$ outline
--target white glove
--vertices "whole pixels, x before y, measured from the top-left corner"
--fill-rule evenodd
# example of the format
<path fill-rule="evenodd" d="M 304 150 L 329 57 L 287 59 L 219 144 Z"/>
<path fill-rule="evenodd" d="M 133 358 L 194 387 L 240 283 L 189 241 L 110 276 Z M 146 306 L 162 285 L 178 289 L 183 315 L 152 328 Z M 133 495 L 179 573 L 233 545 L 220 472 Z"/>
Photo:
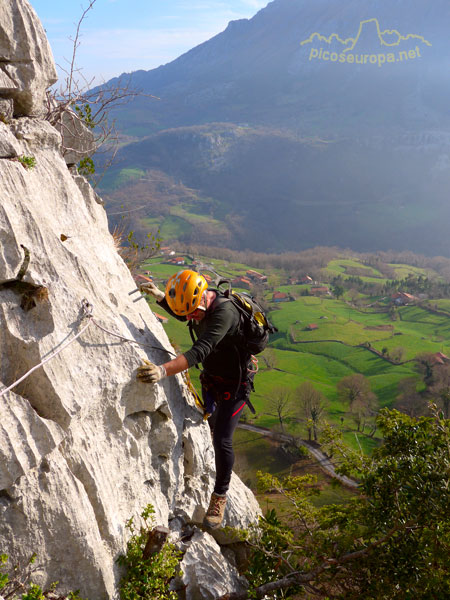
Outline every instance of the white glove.
<path fill-rule="evenodd" d="M 165 367 L 162 365 L 158 366 L 144 359 L 144 363 L 138 368 L 137 378 L 143 382 L 150 383 L 155 383 L 159 381 L 167 375 Z"/>
<path fill-rule="evenodd" d="M 139 286 L 139 290 L 144 293 L 151 295 L 158 301 L 162 301 L 165 297 L 165 293 L 160 290 L 153 282 L 148 282 L 144 283 Z"/>

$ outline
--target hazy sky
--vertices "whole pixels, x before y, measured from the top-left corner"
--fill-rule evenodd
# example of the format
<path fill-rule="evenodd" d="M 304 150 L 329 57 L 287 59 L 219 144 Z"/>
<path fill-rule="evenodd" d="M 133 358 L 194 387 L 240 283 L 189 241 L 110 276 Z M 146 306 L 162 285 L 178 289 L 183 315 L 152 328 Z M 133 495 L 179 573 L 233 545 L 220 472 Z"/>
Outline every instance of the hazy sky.
<path fill-rule="evenodd" d="M 148 70 L 170 61 L 195 46 L 224 30 L 230 20 L 252 17 L 259 9 L 267 5 L 269 0 L 97 0 L 83 23 L 81 42 L 77 52 L 77 65 L 83 69 L 83 75 L 90 80 L 95 75 L 95 82 L 99 83 L 119 74 L 140 69 Z M 73 52 L 73 44 L 68 38 L 75 36 L 76 26 L 84 9 L 89 6 L 89 0 L 29 0 L 42 22 L 50 42 L 56 63 L 61 66 L 67 66 Z"/>

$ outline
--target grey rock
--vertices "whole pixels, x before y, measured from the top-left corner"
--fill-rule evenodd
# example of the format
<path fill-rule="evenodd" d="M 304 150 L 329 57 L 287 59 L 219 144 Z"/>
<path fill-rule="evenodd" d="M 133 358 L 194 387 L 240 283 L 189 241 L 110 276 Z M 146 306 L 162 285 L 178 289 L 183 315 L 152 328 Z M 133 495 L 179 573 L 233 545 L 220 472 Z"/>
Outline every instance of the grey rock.
<path fill-rule="evenodd" d="M 87 126 L 75 111 L 74 111 L 65 103 L 59 102 L 54 98 L 50 98 L 46 118 L 57 130 L 61 135 L 61 151 L 66 163 L 70 168 L 77 164 L 84 158 L 92 156 L 96 149 L 96 140 L 92 129 Z"/>
<path fill-rule="evenodd" d="M 226 594 L 233 592 L 237 593 L 242 592 L 246 589 L 246 580 L 240 576 L 235 566 L 230 562 L 226 561 L 220 547 L 208 533 L 197 531 L 193 537 L 181 563 L 181 569 L 183 573 L 182 580 L 186 588 L 186 600 L 216 600 Z"/>
<path fill-rule="evenodd" d="M 8 397 L 8 402 L 0 403 L 0 490 L 10 488 L 17 479 L 38 465 L 42 468 L 43 458 L 51 452 L 62 440 L 65 432 L 56 424 L 41 418 L 32 407 L 28 401 L 12 392 Z"/>
<path fill-rule="evenodd" d="M 27 0 L 0 0 L 0 6 L 1 24 L 0 29 L 0 97 L 14 99 L 14 116 L 36 116 L 41 115 L 45 112 L 46 91 L 57 79 L 53 56 L 43 28 L 35 12 Z"/>
<path fill-rule="evenodd" d="M 0 158 L 9 158 L 16 157 L 20 154 L 22 147 L 8 126 L 1 121 L 0 122 Z"/>
<path fill-rule="evenodd" d="M 99 204 L 103 206 L 104 202 L 100 196 L 94 191 L 86 178 L 78 173 L 76 168 L 73 164 L 69 168 L 72 174 L 74 181 L 79 188 L 83 196 L 87 194 L 89 196 L 93 194 L 95 201 Z"/>
<path fill-rule="evenodd" d="M 100 600 L 116 598 L 121 573 L 115 560 L 125 551 L 129 533 L 124 525 L 131 516 L 137 518 L 149 502 L 155 507 L 155 523 L 184 533 L 191 598 L 213 597 L 217 590 L 232 591 L 243 585 L 234 566 L 228 564 L 211 536 L 194 530 L 193 523 L 203 518 L 214 481 L 214 458 L 209 430 L 181 376 L 171 377 L 153 386 L 136 381 L 136 370 L 144 358 L 162 364 L 173 350 L 164 331 L 145 301 L 134 292 L 136 285 L 113 243 L 102 202 L 87 181 L 66 166 L 61 133 L 47 121 L 25 116 L 0 123 L 0 282 L 16 277 L 24 260 L 23 246 L 30 251 L 30 261 L 22 282 L 42 287 L 47 292 L 28 310 L 23 310 L 23 289 L 0 288 L 0 549 L 16 562 L 25 562 L 33 551 L 38 553 L 39 568 L 32 579 L 43 586 L 59 580 L 62 591 L 79 589 L 82 596 Z M 27 1 L 0 0 L 0 97 L 6 100 L 6 109 L 14 101 L 14 114 L 40 114 L 46 88 L 54 79 L 53 61 L 43 31 Z M 256 520 L 260 510 L 250 491 L 233 475 L 225 524 L 243 527 Z M 205 579 L 193 563 L 210 555 L 214 567 L 204 572 Z M 26 170 L 16 158 L 24 155 L 35 159 L 35 167 Z M 117 335 L 137 343 L 123 342 Z"/>
<path fill-rule="evenodd" d="M 166 361 L 171 347 L 163 329 L 144 300 L 137 301 L 136 284 L 116 250 L 108 228 L 106 214 L 90 184 L 70 172 L 60 152 L 61 136 L 48 122 L 23 117 L 0 127 L 0 147 L 9 145 L 19 154 L 33 155 L 37 166 L 26 171 L 20 163 L 0 158 L 0 281 L 15 277 L 23 261 L 22 244 L 30 250 L 31 260 L 23 281 L 46 286 L 49 298 L 27 312 L 20 307 L 21 299 L 14 291 L 0 288 L 0 392 L 68 342 L 90 322 L 83 334 L 0 399 L 0 536 L 2 551 L 21 561 L 32 551 L 38 552 L 41 568 L 35 577 L 43 586 L 57 580 L 68 589 L 81 589 L 81 596 L 102 599 L 115 597 L 120 576 L 115 560 L 125 550 L 128 534 L 124 524 L 132 516 L 136 517 L 149 502 L 155 507 L 155 523 L 166 526 L 175 516 L 185 522 L 202 521 L 214 481 L 214 464 L 210 433 L 180 375 L 153 386 L 136 382 L 136 369 L 144 358 L 159 363 Z M 233 475 L 225 521 L 227 525 L 244 527 L 257 518 L 259 510 L 252 493 Z M 83 317 L 83 299 L 90 301 L 96 323 L 110 332 L 153 346 L 148 348 L 119 340 Z M 226 566 L 220 589 L 238 586 L 238 580 L 231 566 Z M 209 536 L 201 535 L 194 550 L 206 556 L 212 543 Z M 210 584 L 218 590 L 215 579 L 199 581 L 203 595 Z M 194 580 L 189 593 L 197 594 Z"/>
<path fill-rule="evenodd" d="M 62 142 L 62 151 L 66 164 L 70 165 L 79 163 L 84 158 L 92 156 L 95 151 L 95 140 L 93 132 L 79 119 L 73 111 L 65 110 L 61 114 L 55 126 L 61 134 Z"/>
<path fill-rule="evenodd" d="M 6 122 L 7 123 L 12 119 L 13 115 L 13 101 L 10 99 L 4 99 L 0 98 L 0 121 Z M 1 78 L 1 73 L 0 76 Z"/>
<path fill-rule="evenodd" d="M 42 151 L 47 150 L 60 152 L 61 144 L 61 136 L 47 121 L 37 121 L 33 118 L 23 117 L 25 118 L 14 119 L 9 126 L 12 133 L 22 144 L 23 152 L 31 154 L 35 151 Z"/>

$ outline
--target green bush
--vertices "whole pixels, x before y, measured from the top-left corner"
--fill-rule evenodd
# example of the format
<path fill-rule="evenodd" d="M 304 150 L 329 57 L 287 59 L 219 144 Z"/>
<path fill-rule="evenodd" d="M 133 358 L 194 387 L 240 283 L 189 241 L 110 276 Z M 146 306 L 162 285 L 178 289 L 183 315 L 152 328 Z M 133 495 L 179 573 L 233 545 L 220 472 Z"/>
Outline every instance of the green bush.
<path fill-rule="evenodd" d="M 330 597 L 341 600 L 428 600 L 450 598 L 450 495 L 450 423 L 434 405 L 429 406 L 431 417 L 412 418 L 397 411 L 381 410 L 376 423 L 384 437 L 383 444 L 368 457 L 359 452 L 354 453 L 343 443 L 339 431 L 326 428 L 327 448 L 332 451 L 339 465 L 337 473 L 359 477 L 358 495 L 345 504 L 316 506 L 311 500 L 317 489 L 311 477 L 288 477 L 281 480 L 271 475 L 260 475 L 261 491 L 276 493 L 278 504 L 284 508 L 282 520 L 273 510 L 260 520 L 259 526 L 250 530 L 247 540 L 253 551 L 246 574 L 250 584 L 248 598 L 311 598 L 309 592 L 318 590 L 317 597 Z"/>
<path fill-rule="evenodd" d="M 28 169 L 32 169 L 34 168 L 36 164 L 36 160 L 34 156 L 31 156 L 23 155 L 16 158 L 21 163 L 24 168 Z"/>
<path fill-rule="evenodd" d="M 154 525 L 153 515 L 155 511 L 150 503 L 141 514 L 144 524 L 137 531 L 131 518 L 126 526 L 132 535 L 127 544 L 127 553 L 119 557 L 118 563 L 127 569 L 126 575 L 122 579 L 120 585 L 120 596 L 122 600 L 177 600 L 178 596 L 176 592 L 169 589 L 170 582 L 177 572 L 182 553 L 175 548 L 173 544 L 165 543 L 161 551 L 145 559 L 143 555 L 148 536 Z"/>
<path fill-rule="evenodd" d="M 50 597 L 54 598 L 58 582 L 51 584 L 49 588 L 45 590 L 31 580 L 33 571 L 37 569 L 33 566 L 36 561 L 37 556 L 34 552 L 25 565 L 18 564 L 12 565 L 8 565 L 9 557 L 5 554 L 0 554 L 0 598 L 8 600 L 18 600 L 19 596 L 23 600 L 44 600 Z M 64 595 L 57 594 L 58 600 L 82 600 L 78 591 L 72 592 L 72 591 Z"/>
<path fill-rule="evenodd" d="M 94 162 L 91 157 L 87 157 L 79 161 L 77 169 L 78 173 L 88 179 L 95 174 L 96 171 Z"/>

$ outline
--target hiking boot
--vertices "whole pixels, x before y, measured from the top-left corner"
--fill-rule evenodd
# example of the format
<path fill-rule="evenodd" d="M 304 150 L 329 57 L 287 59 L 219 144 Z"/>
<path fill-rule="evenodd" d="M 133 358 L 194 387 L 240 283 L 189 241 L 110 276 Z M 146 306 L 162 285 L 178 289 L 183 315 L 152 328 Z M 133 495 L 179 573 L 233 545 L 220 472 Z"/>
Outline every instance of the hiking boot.
<path fill-rule="evenodd" d="M 212 493 L 209 506 L 207 511 L 203 522 L 205 526 L 211 529 L 215 529 L 221 526 L 224 515 L 227 500 L 226 495 L 221 495 L 214 493 Z"/>

